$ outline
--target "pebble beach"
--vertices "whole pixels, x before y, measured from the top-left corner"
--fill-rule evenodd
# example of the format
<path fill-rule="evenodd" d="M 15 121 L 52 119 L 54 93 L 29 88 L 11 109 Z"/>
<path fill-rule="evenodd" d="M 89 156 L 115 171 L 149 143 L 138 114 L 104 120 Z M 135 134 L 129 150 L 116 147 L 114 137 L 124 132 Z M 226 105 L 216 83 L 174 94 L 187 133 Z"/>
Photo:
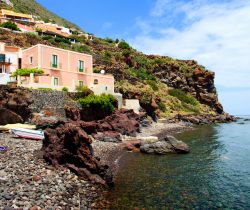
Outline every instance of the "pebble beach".
<path fill-rule="evenodd" d="M 88 181 L 78 179 L 78 177 L 67 169 L 57 169 L 57 170 L 46 164 L 39 153 L 42 146 L 42 142 L 22 139 L 13 138 L 10 134 L 0 134 L 0 144 L 8 147 L 7 151 L 0 153 L 0 205 L 1 209 L 21 209 L 25 210 L 32 209 L 32 210 L 39 209 L 96 209 L 96 202 L 99 198 L 101 188 Z"/>

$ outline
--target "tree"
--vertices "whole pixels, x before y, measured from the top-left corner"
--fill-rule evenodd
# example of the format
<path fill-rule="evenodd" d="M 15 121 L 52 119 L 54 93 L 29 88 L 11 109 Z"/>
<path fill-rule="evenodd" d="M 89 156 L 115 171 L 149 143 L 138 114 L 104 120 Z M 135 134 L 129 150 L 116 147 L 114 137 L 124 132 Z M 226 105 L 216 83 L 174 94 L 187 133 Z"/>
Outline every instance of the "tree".
<path fill-rule="evenodd" d="M 0 25 L 1 27 L 6 28 L 17 31 L 21 31 L 20 30 L 14 22 L 8 21 Z"/>

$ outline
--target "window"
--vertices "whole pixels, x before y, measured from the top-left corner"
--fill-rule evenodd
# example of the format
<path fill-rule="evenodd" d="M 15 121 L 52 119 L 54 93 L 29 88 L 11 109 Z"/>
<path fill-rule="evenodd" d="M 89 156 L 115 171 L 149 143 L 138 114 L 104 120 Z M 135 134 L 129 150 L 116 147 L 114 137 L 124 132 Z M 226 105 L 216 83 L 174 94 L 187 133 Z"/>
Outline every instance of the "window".
<path fill-rule="evenodd" d="M 82 87 L 83 87 L 83 81 L 79 81 L 79 86 Z"/>
<path fill-rule="evenodd" d="M 33 57 L 31 55 L 30 60 L 30 64 L 34 63 L 33 62 Z"/>
<path fill-rule="evenodd" d="M 58 66 L 58 56 L 56 55 L 52 55 L 52 66 L 53 68 L 57 68 Z"/>
<path fill-rule="evenodd" d="M 105 88 L 106 92 L 108 89 L 107 85 Z"/>
<path fill-rule="evenodd" d="M 98 80 L 96 78 L 94 81 L 94 84 L 98 84 Z"/>
<path fill-rule="evenodd" d="M 79 72 L 83 72 L 84 70 L 84 61 L 80 60 L 79 61 L 79 65 L 78 63 L 79 71 Z"/>
<path fill-rule="evenodd" d="M 59 86 L 59 79 L 58 78 L 54 78 L 54 86 Z"/>

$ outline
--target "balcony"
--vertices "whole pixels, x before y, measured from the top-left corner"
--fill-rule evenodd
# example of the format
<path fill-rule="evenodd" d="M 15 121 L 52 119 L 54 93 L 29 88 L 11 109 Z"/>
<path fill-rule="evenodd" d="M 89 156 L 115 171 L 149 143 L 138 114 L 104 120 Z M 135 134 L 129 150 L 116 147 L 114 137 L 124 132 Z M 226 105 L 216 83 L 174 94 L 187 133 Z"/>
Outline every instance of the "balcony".
<path fill-rule="evenodd" d="M 52 63 L 51 61 L 50 66 L 51 68 L 56 69 L 62 69 L 62 63 Z"/>
<path fill-rule="evenodd" d="M 0 54 L 0 64 L 9 65 L 11 64 L 10 58 L 6 58 L 5 54 Z"/>

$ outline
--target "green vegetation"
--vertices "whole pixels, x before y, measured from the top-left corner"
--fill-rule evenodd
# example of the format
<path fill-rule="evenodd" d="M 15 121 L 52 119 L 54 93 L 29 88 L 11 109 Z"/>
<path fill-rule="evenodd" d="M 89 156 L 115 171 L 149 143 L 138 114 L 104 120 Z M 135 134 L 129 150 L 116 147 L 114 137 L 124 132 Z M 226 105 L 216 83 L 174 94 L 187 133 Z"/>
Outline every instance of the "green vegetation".
<path fill-rule="evenodd" d="M 67 39 L 59 37 L 55 37 L 55 42 L 62 43 L 71 44 L 71 42 Z"/>
<path fill-rule="evenodd" d="M 118 47 L 121 49 L 131 49 L 130 45 L 126 42 L 123 40 L 120 42 L 119 41 Z"/>
<path fill-rule="evenodd" d="M 30 76 L 31 73 L 36 74 L 42 74 L 45 72 L 41 69 L 31 68 L 32 69 L 26 68 L 22 68 L 24 69 L 17 69 L 14 73 L 13 71 L 12 76 L 19 76 L 17 75 L 22 76 Z"/>
<path fill-rule="evenodd" d="M 170 95 L 179 99 L 180 101 L 185 103 L 188 104 L 195 106 L 199 104 L 199 102 L 192 96 L 188 94 L 181 90 L 177 89 L 171 89 L 168 91 Z"/>
<path fill-rule="evenodd" d="M 93 92 L 86 86 L 76 86 L 76 88 L 75 88 L 77 92 L 78 93 L 76 98 L 79 99 L 79 98 L 83 98 L 91 94 L 93 94 Z"/>
<path fill-rule="evenodd" d="M 69 92 L 69 89 L 67 87 L 63 87 L 62 90 L 64 92 Z"/>
<path fill-rule="evenodd" d="M 156 77 L 152 74 L 149 73 L 149 71 L 148 73 L 146 69 L 142 68 L 137 69 L 133 68 L 129 68 L 128 70 L 127 68 L 127 72 L 132 75 L 136 77 L 141 80 L 151 80 L 156 81 Z"/>
<path fill-rule="evenodd" d="M 55 91 L 51 88 L 38 88 L 38 90 L 47 91 Z"/>
<path fill-rule="evenodd" d="M 16 31 L 20 31 L 20 30 L 14 22 L 8 21 L 3 23 L 0 25 L 0 27 L 1 27 L 9 29 Z"/>
<path fill-rule="evenodd" d="M 81 105 L 84 111 L 85 110 L 91 110 L 95 111 L 97 110 L 101 112 L 105 115 L 109 115 L 112 114 L 115 109 L 116 104 L 117 102 L 114 96 L 113 96 L 109 94 L 107 95 L 108 94 L 97 95 L 91 94 L 84 98 L 80 98 L 78 101 Z"/>

